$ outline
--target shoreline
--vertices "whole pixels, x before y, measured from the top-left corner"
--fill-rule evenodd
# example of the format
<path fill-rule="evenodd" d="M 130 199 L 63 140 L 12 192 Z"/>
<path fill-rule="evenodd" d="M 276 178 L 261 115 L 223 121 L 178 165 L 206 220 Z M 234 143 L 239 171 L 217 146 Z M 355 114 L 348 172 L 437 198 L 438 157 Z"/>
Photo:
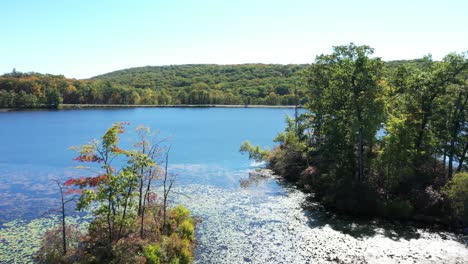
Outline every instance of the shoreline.
<path fill-rule="evenodd" d="M 58 109 L 73 108 L 71 109 L 78 108 L 76 109 L 85 108 L 279 108 L 294 109 L 296 106 L 286 105 L 230 105 L 208 104 L 204 104 L 200 105 L 192 104 L 168 105 L 132 105 L 110 104 L 61 104 Z M 302 106 L 298 106 L 298 108 L 302 108 Z"/>

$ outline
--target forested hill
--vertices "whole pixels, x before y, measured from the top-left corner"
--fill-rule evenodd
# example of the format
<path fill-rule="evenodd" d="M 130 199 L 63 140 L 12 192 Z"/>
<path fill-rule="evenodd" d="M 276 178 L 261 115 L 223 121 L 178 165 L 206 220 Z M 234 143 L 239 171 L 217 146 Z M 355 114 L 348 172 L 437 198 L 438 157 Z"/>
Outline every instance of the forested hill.
<path fill-rule="evenodd" d="M 92 80 L 105 80 L 115 84 L 128 85 L 137 88 L 154 88 L 158 89 L 187 87 L 197 83 L 203 83 L 208 84 L 211 88 L 226 89 L 240 87 L 247 88 L 252 86 L 258 90 L 259 84 L 294 86 L 295 76 L 297 72 L 310 66 L 310 64 L 291 64 L 287 65 L 275 64 L 246 64 L 228 65 L 206 64 L 189 64 L 187 65 L 153 66 L 138 67 L 120 70 L 115 71 L 90 78 Z M 389 69 L 395 68 L 404 64 L 413 64 L 420 66 L 424 62 L 423 58 L 413 60 L 401 60 L 384 62 Z"/>
<path fill-rule="evenodd" d="M 126 69 L 113 72 L 91 78 L 93 80 L 109 81 L 111 84 L 134 87 L 138 89 L 152 89 L 158 91 L 164 91 L 174 99 L 172 103 L 193 104 L 262 104 L 275 105 L 279 104 L 290 105 L 295 103 L 293 94 L 298 80 L 297 72 L 307 67 L 307 65 L 250 64 L 230 65 L 197 64 L 191 65 L 150 66 Z"/>
<path fill-rule="evenodd" d="M 304 104 L 308 101 L 307 91 L 301 83 L 299 73 L 310 66 L 305 64 L 300 65 L 256 64 L 226 65 L 201 64 L 194 65 L 150 66 L 120 70 L 94 77 L 88 80 L 69 79 L 59 75 L 32 73 L 23 73 L 15 71 L 0 76 L 0 107 L 57 107 L 60 103 L 71 104 L 113 104 L 132 105 L 136 104 L 153 105 L 207 104 L 242 105 L 246 104 L 261 105 L 285 105 Z M 389 69 L 408 63 L 421 63 L 417 61 L 399 61 L 386 63 Z"/>
<path fill-rule="evenodd" d="M 133 86 L 137 88 L 177 88 L 190 86 L 195 83 L 204 83 L 213 88 L 222 88 L 227 89 L 233 87 L 244 86 L 244 87 L 253 85 L 257 88 L 259 82 L 269 84 L 276 85 L 280 84 L 293 85 L 293 76 L 300 70 L 306 68 L 307 65 L 290 65 L 268 64 L 250 64 L 228 65 L 204 64 L 191 64 L 187 65 L 151 66 L 133 68 L 120 70 L 90 78 L 96 80 L 107 80 L 113 83 Z"/>

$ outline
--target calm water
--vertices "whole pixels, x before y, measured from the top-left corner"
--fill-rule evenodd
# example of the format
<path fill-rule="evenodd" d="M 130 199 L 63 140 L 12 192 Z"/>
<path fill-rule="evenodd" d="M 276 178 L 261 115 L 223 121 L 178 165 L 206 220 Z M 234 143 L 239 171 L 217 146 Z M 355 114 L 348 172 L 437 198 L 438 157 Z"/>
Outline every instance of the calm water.
<path fill-rule="evenodd" d="M 254 182 L 249 186 L 240 187 L 239 181 L 247 178 L 254 165 L 238 152 L 239 146 L 246 139 L 263 146 L 273 146 L 272 140 L 284 127 L 285 115 L 294 111 L 285 109 L 169 108 L 135 108 L 131 109 L 99 109 L 56 111 L 29 111 L 0 113 L 0 224 L 7 224 L 16 219 L 35 220 L 56 206 L 56 191 L 51 179 L 83 175 L 72 167 L 76 165 L 71 161 L 75 154 L 68 147 L 85 143 L 94 138 L 99 138 L 112 123 L 119 121 L 127 121 L 131 123 L 129 130 L 141 124 L 160 130 L 160 138 L 167 138 L 171 147 L 170 170 L 178 174 L 177 191 L 187 195 L 174 197 L 174 202 L 186 204 L 202 221 L 197 230 L 197 240 L 196 263 L 319 263 L 328 262 L 351 263 L 464 263 L 468 262 L 468 249 L 461 239 L 453 234 L 372 222 L 358 222 L 333 217 L 325 213 L 303 193 L 275 178 Z M 9 247 L 5 233 L 0 233 L 0 258 Z M 129 146 L 131 142 L 124 140 L 123 144 Z"/>

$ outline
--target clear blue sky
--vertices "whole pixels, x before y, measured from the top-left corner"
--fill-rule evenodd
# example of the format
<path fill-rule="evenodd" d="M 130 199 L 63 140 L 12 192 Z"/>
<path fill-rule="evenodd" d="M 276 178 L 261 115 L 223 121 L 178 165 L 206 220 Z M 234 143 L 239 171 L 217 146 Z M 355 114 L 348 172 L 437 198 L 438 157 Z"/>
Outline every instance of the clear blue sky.
<path fill-rule="evenodd" d="M 369 45 L 375 49 L 375 55 L 387 60 L 416 58 L 431 53 L 435 59 L 440 59 L 449 52 L 460 52 L 468 50 L 468 0 L 421 1 L 417 0 L 353 0 L 349 1 L 325 0 L 301 0 L 267 1 L 245 0 L 230 1 L 216 0 L 127 0 L 2 0 L 0 7 L 0 74 L 10 72 L 14 68 L 22 72 L 34 71 L 44 73 L 63 74 L 68 77 L 85 78 L 115 70 L 137 66 L 200 63 L 235 64 L 242 63 L 311 63 L 318 54 L 330 52 L 331 47 L 352 42 Z"/>

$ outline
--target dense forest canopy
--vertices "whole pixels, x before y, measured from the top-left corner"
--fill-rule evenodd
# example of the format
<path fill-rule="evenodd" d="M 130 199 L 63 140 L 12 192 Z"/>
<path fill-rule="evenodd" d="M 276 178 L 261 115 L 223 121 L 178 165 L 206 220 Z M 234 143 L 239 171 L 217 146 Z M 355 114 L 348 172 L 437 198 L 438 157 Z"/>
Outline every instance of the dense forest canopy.
<path fill-rule="evenodd" d="M 88 80 L 68 79 L 61 75 L 55 75 L 35 73 L 22 73 L 15 70 L 0 77 L 0 107 L 18 107 L 22 108 L 41 107 L 56 107 L 62 103 L 69 104 L 113 104 L 132 105 L 136 104 L 147 105 L 209 104 L 240 105 L 250 104 L 255 105 L 303 105 L 308 102 L 307 89 L 300 84 L 300 73 L 306 70 L 310 65 L 244 64 L 242 65 L 190 65 L 150 66 L 121 70 L 94 77 Z M 412 61 L 398 61 L 385 63 L 389 71 L 403 64 L 412 64 L 421 65 L 422 59 Z"/>
<path fill-rule="evenodd" d="M 392 218 L 403 218 L 424 219 L 429 222 L 468 223 L 468 176 L 467 172 L 468 136 L 468 53 L 452 53 L 445 56 L 442 61 L 434 61 L 430 55 L 420 60 L 407 62 L 401 61 L 384 64 L 381 59 L 373 57 L 373 48 L 351 44 L 334 47 L 333 53 L 317 56 L 315 63 L 302 72 L 302 86 L 307 88 L 308 102 L 305 106 L 305 112 L 295 119 L 288 119 L 288 127 L 275 140 L 280 144 L 271 153 L 245 142 L 240 149 L 249 153 L 252 159 L 266 159 L 277 173 L 313 191 L 324 204 L 340 212 L 358 215 L 377 215 Z"/>

